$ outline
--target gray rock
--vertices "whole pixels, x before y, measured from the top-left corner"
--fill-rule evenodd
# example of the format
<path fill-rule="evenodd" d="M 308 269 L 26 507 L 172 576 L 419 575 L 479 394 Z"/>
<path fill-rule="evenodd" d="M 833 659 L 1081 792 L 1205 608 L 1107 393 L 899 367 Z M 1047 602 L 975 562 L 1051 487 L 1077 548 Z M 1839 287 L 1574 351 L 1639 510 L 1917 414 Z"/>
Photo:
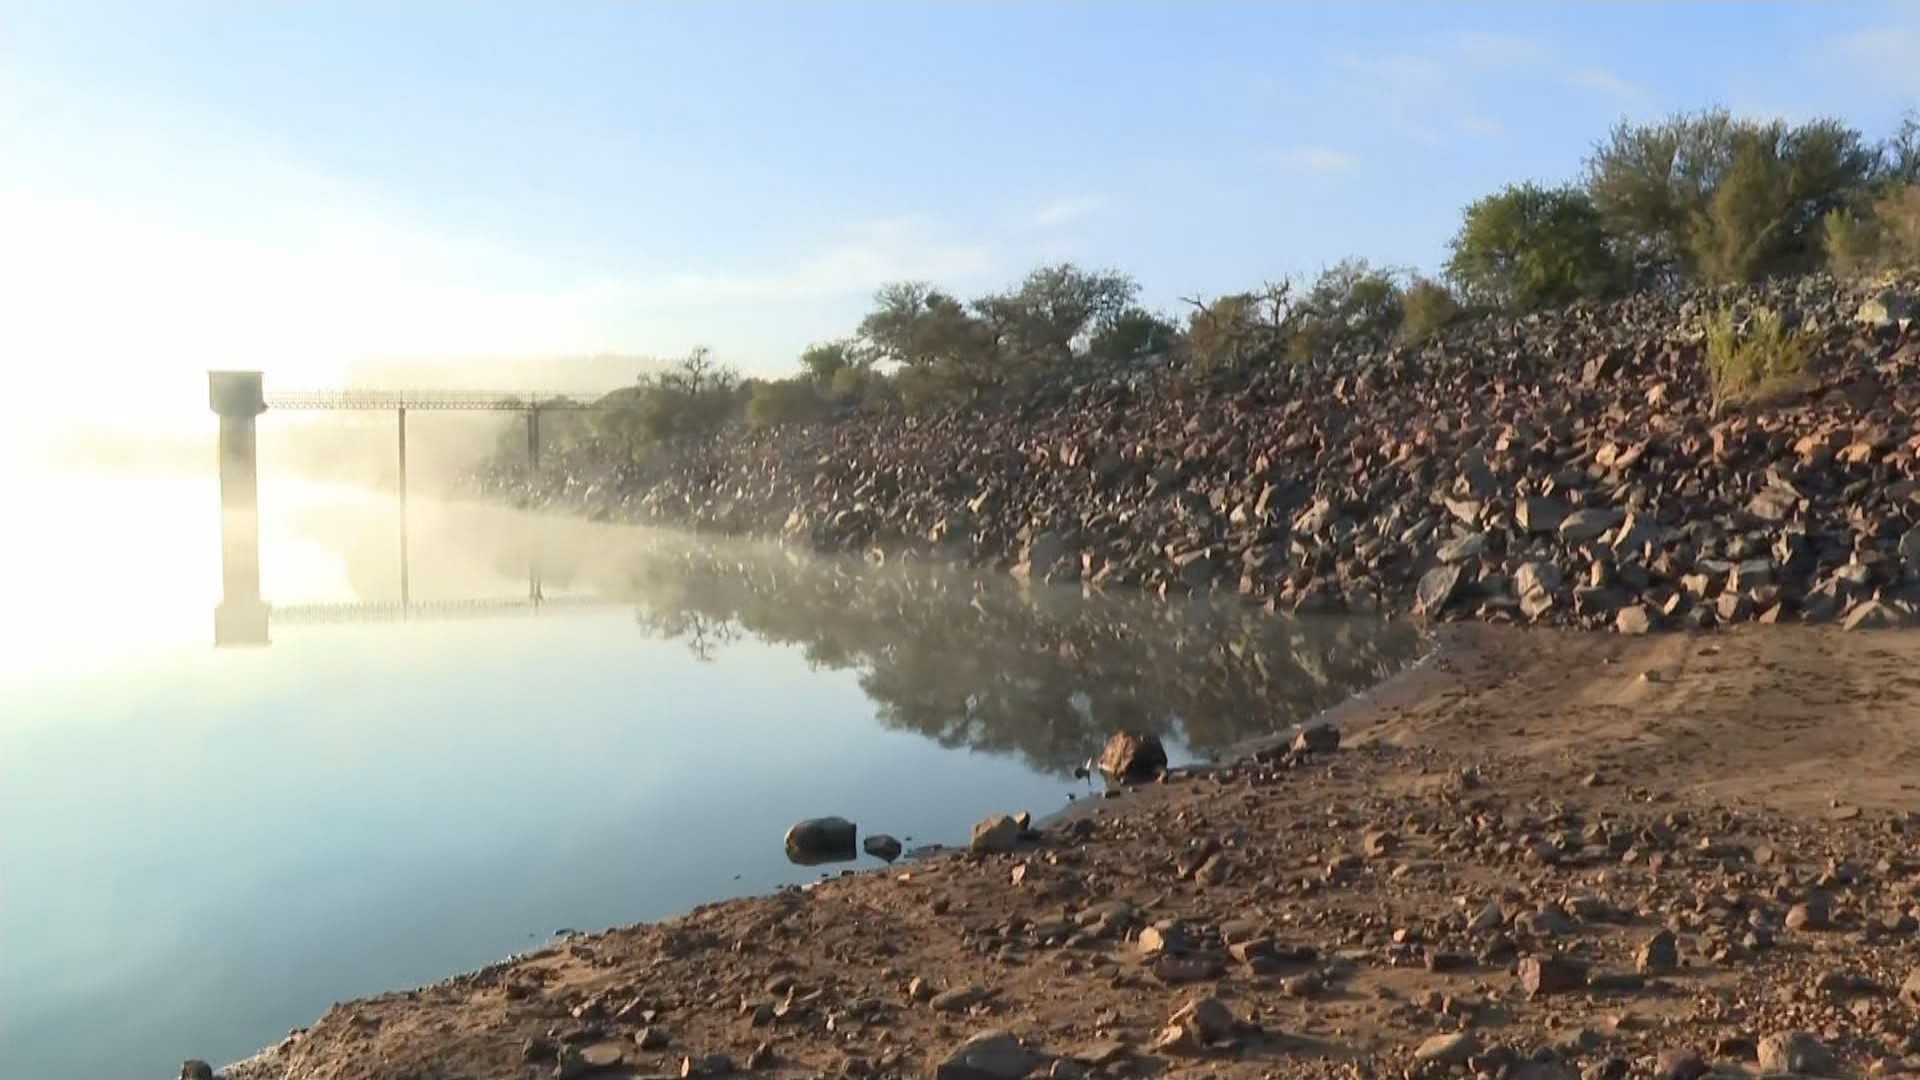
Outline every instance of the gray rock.
<path fill-rule="evenodd" d="M 1877 329 L 1893 326 L 1904 328 L 1920 315 L 1920 301 L 1910 294 L 1894 289 L 1884 289 L 1861 303 L 1855 314 L 1855 321 Z"/>
<path fill-rule="evenodd" d="M 1758 1064 L 1761 1072 L 1812 1074 L 1820 1076 L 1837 1075 L 1838 1063 L 1828 1048 L 1812 1035 L 1802 1031 L 1793 1030 L 1772 1034 L 1760 1040 L 1757 1049 Z"/>
<path fill-rule="evenodd" d="M 1108 776 L 1117 779 L 1140 779 L 1152 777 L 1164 771 L 1168 765 L 1168 758 L 1163 745 L 1157 736 L 1147 732 L 1121 731 L 1111 736 L 1102 753 L 1099 763 L 1100 770 Z"/>
<path fill-rule="evenodd" d="M 991 1031 L 973 1035 L 935 1068 L 936 1080 L 1023 1080 L 1046 1060 L 1026 1047 L 1013 1035 L 1002 1031 Z"/>
<path fill-rule="evenodd" d="M 1642 635 L 1648 633 L 1654 628 L 1656 615 L 1643 605 L 1632 604 L 1620 609 L 1615 620 L 1615 628 L 1618 633 L 1630 635 Z"/>
<path fill-rule="evenodd" d="M 876 834 L 866 838 L 863 842 L 863 850 L 868 854 L 890 863 L 896 860 L 903 851 L 903 844 L 896 838 L 886 834 Z"/>
<path fill-rule="evenodd" d="M 1479 1042 L 1474 1033 L 1468 1031 L 1436 1035 L 1424 1040 L 1414 1051 L 1414 1060 L 1442 1065 L 1454 1065 L 1463 1064 L 1479 1050 Z"/>
<path fill-rule="evenodd" d="M 1708 1065 L 1701 1055 L 1694 1051 L 1677 1049 L 1668 1049 L 1660 1052 L 1655 1061 L 1654 1080 L 1698 1080 L 1710 1071 Z"/>
<path fill-rule="evenodd" d="M 930 1008 L 938 1012 L 960 1012 L 985 999 L 987 995 L 982 989 L 972 986 L 966 986 L 948 989 L 932 996 L 928 1003 Z"/>
<path fill-rule="evenodd" d="M 1850 631 L 1856 630 L 1889 629 L 1899 627 L 1903 621 L 1899 613 L 1886 604 L 1876 600 L 1866 600 L 1856 605 L 1848 611 L 1842 622 L 1843 628 Z"/>
<path fill-rule="evenodd" d="M 975 854 L 1004 853 L 1011 851 L 1017 846 L 1022 831 L 1017 821 L 1011 816 L 1004 814 L 995 814 L 977 823 L 973 830 L 968 849 Z"/>
<path fill-rule="evenodd" d="M 1621 524 L 1625 516 L 1624 512 L 1617 509 L 1588 507 L 1578 510 L 1567 516 L 1560 526 L 1558 532 L 1562 540 L 1571 543 L 1580 543 L 1596 539 Z"/>
<path fill-rule="evenodd" d="M 1332 723 L 1323 721 L 1305 726 L 1297 732 L 1290 745 L 1291 750 L 1298 753 L 1331 753 L 1338 750 L 1341 743 L 1341 734 L 1339 728 Z"/>
<path fill-rule="evenodd" d="M 1536 534 L 1551 534 L 1559 530 L 1567 514 L 1567 506 L 1555 498 L 1531 497 L 1520 500 L 1515 509 L 1515 520 L 1525 532 Z"/>
<path fill-rule="evenodd" d="M 1662 929 L 1641 945 L 1636 953 L 1636 970 L 1645 975 L 1661 975 L 1670 974 L 1677 970 L 1679 965 L 1678 942 L 1672 931 Z"/>
<path fill-rule="evenodd" d="M 1538 997 L 1584 988 L 1587 980 L 1587 969 L 1585 964 L 1571 957 L 1547 955 L 1528 957 L 1519 962 L 1518 973 L 1522 988 L 1530 996 Z"/>
<path fill-rule="evenodd" d="M 1552 592 L 1558 590 L 1564 582 L 1561 570 L 1555 564 L 1538 561 L 1530 561 L 1522 564 L 1516 571 L 1513 580 L 1516 593 L 1523 597 L 1538 591 Z"/>
<path fill-rule="evenodd" d="M 789 829 L 785 838 L 786 854 L 791 861 L 802 864 L 849 860 L 856 856 L 857 829 L 854 823 L 838 816 L 802 820 Z"/>
<path fill-rule="evenodd" d="M 1426 615 L 1437 615 L 1447 606 L 1457 591 L 1461 577 L 1461 568 L 1456 564 L 1444 564 L 1431 569 L 1420 579 L 1417 589 L 1417 612 Z"/>
<path fill-rule="evenodd" d="M 180 1071 L 180 1080 L 214 1080 L 214 1070 L 208 1062 L 197 1059 L 188 1059 L 183 1064 Z"/>
<path fill-rule="evenodd" d="M 1485 550 L 1487 539 L 1484 533 L 1475 532 L 1466 534 L 1439 547 L 1436 553 L 1441 562 L 1452 564 L 1463 563 L 1479 558 Z"/>

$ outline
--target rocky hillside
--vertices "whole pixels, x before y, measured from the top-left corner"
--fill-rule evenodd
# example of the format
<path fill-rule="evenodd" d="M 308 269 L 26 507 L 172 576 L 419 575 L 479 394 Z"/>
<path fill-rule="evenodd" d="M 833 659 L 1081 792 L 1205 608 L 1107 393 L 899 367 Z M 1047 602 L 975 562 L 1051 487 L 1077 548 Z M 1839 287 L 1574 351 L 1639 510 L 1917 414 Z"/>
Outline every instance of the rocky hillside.
<path fill-rule="evenodd" d="M 577 461 L 539 497 L 599 514 L 790 538 L 822 548 L 953 558 L 1030 577 L 1173 592 L 1227 589 L 1290 612 L 1377 611 L 1640 630 L 1781 619 L 1872 624 L 1907 620 L 1920 606 L 1920 344 L 1910 288 L 1855 287 L 1814 277 L 1742 290 L 1656 292 L 1524 318 L 1489 318 L 1454 327 L 1422 348 L 1374 349 L 1196 383 L 1177 374 L 1145 379 L 1088 377 L 1012 407 L 855 418 L 682 445 L 615 472 L 589 472 Z M 1743 402 L 1717 400 L 1706 370 L 1701 322 L 1724 304 L 1778 309 L 1811 343 L 1805 376 Z"/>

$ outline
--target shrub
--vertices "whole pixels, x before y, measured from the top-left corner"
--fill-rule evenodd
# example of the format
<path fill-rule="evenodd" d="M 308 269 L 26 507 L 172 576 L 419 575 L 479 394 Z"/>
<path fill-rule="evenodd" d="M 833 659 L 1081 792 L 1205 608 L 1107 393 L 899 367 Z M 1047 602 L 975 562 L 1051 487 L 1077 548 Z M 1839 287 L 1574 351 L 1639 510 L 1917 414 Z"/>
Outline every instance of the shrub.
<path fill-rule="evenodd" d="M 814 422 L 824 414 L 824 405 L 811 382 L 803 377 L 760 382 L 754 388 L 746 408 L 746 417 L 750 426 L 759 429 L 788 424 Z"/>
<path fill-rule="evenodd" d="M 1879 257 L 1884 264 L 1899 268 L 1920 268 L 1920 182 L 1891 187 L 1874 202 L 1872 212 Z"/>
<path fill-rule="evenodd" d="M 1827 269 L 1837 277 L 1848 277 L 1871 269 L 1875 262 L 1877 244 L 1872 217 L 1863 219 L 1850 209 L 1838 208 L 1827 212 L 1822 223 L 1822 242 Z"/>
<path fill-rule="evenodd" d="M 1460 231 L 1453 240 L 1446 273 L 1473 302 L 1525 311 L 1566 303 L 1578 298 L 1602 295 L 1612 290 L 1619 279 L 1618 268 L 1595 206 L 1585 193 L 1572 187 L 1546 188 L 1523 183 L 1477 201 L 1466 209 Z"/>
<path fill-rule="evenodd" d="M 1804 379 L 1810 346 L 1805 335 L 1788 330 L 1780 313 L 1768 307 L 1754 308 L 1743 330 L 1733 309 L 1725 306 L 1703 320 L 1709 380 L 1717 397 L 1723 400 L 1760 395 L 1789 387 Z"/>
<path fill-rule="evenodd" d="M 1424 343 L 1460 315 L 1460 305 L 1452 292 L 1442 283 L 1417 276 L 1401 297 L 1401 318 L 1398 335 L 1401 341 L 1411 344 Z"/>

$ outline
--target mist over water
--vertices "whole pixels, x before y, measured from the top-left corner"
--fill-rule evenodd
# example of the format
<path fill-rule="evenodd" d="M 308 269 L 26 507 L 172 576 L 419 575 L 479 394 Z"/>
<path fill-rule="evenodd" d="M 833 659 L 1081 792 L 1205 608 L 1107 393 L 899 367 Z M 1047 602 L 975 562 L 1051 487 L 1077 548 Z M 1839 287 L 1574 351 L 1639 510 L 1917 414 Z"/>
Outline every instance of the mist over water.
<path fill-rule="evenodd" d="M 19 486 L 33 510 L 1 539 L 18 585 L 0 613 L 0 940 L 0 1076 L 162 1076 L 188 1055 L 226 1061 L 249 1053 L 346 998 L 431 981 L 541 943 L 562 928 L 591 929 L 672 915 L 700 902 L 813 880 L 823 872 L 786 863 L 780 836 L 797 818 L 835 813 L 916 843 L 963 843 L 972 822 L 993 811 L 1053 812 L 1090 788 L 1071 774 L 1116 727 L 1157 729 L 1185 759 L 1291 724 L 1387 674 L 1415 651 L 1410 629 L 1358 622 L 1300 623 L 1222 605 L 1089 596 L 940 568 L 820 558 L 772 546 L 553 518 L 417 495 L 408 507 L 408 606 L 399 603 L 400 510 L 386 486 L 305 480 L 271 465 L 263 434 L 259 561 L 270 645 L 213 648 L 213 611 L 221 595 L 220 506 L 209 446 L 204 473 L 41 468 Z"/>

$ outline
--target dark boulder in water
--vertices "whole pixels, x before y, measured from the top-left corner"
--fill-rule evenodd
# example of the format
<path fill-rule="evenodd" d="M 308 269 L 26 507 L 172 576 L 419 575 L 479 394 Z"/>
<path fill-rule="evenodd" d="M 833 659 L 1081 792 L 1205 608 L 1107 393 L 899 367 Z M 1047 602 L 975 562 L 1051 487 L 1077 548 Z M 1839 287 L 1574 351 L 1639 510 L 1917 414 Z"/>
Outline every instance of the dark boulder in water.
<path fill-rule="evenodd" d="M 786 852 L 790 861 L 803 865 L 850 860 L 856 856 L 857 827 L 853 823 L 837 816 L 801 820 L 791 827 L 785 837 Z"/>

